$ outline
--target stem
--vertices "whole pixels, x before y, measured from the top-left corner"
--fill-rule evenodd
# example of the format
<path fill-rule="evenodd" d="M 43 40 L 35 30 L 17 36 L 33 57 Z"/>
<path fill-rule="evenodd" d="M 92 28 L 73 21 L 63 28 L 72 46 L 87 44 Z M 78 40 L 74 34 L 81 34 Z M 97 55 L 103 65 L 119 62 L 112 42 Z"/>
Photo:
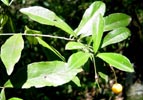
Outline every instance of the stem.
<path fill-rule="evenodd" d="M 110 67 L 113 72 L 115 79 L 115 83 L 117 83 L 117 77 L 114 69 L 111 65 Z"/>
<path fill-rule="evenodd" d="M 101 91 L 100 85 L 99 85 L 98 81 L 98 77 L 97 73 L 96 68 L 95 58 L 93 54 L 92 57 L 93 59 L 92 60 L 94 65 L 95 77 L 95 81 L 100 91 Z"/>
<path fill-rule="evenodd" d="M 12 1 L 8 4 L 11 5 L 14 0 L 10 0 Z"/>
<path fill-rule="evenodd" d="M 74 39 L 63 37 L 50 35 L 36 34 L 28 34 L 22 33 L 23 36 L 28 36 L 39 37 L 43 37 L 54 38 L 68 40 L 74 40 Z M 8 36 L 16 34 L 19 34 L 17 33 L 0 33 L 0 36 Z"/>
<path fill-rule="evenodd" d="M 93 62 L 95 74 L 95 79 L 98 79 L 98 77 L 96 69 L 96 65 L 94 55 L 91 57 L 93 58 Z"/>

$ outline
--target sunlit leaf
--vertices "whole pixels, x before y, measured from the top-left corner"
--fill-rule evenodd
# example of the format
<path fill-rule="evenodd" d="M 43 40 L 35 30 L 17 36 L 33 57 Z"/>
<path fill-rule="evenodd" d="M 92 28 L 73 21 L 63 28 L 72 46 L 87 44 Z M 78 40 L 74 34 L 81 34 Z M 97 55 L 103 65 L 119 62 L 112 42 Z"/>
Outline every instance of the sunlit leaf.
<path fill-rule="evenodd" d="M 21 34 L 14 34 L 14 35 L 7 39 L 5 43 L 2 45 L 1 50 L 1 57 L 2 61 L 4 64 L 6 68 L 8 74 L 9 76 L 12 72 L 14 68 L 14 66 L 19 60 L 21 56 L 21 53 L 24 47 L 24 42 Z"/>
<path fill-rule="evenodd" d="M 120 28 L 118 28 L 108 33 L 107 34 L 104 38 L 103 41 L 102 48 L 108 45 L 120 42 L 126 39 L 130 36 L 130 30 L 128 28 L 122 27 Z"/>
<path fill-rule="evenodd" d="M 6 100 L 5 94 L 5 90 L 4 87 L 1 91 L 0 96 L 0 100 Z"/>
<path fill-rule="evenodd" d="M 68 50 L 80 49 L 84 49 L 85 47 L 85 45 L 79 42 L 68 42 L 66 45 L 65 49 Z"/>
<path fill-rule="evenodd" d="M 81 35 L 82 34 L 84 36 L 88 36 L 93 34 L 92 31 L 93 26 L 95 25 L 92 23 L 97 21 L 96 18 L 98 16 L 101 14 L 103 16 L 105 12 L 105 4 L 101 1 L 95 1 L 95 2 L 90 5 L 90 6 L 85 12 L 79 25 L 75 31 L 77 35 Z"/>
<path fill-rule="evenodd" d="M 22 13 L 27 15 L 33 20 L 42 24 L 54 26 L 59 28 L 70 34 L 75 36 L 75 33 L 74 32 L 68 24 L 67 24 L 53 12 L 51 10 L 38 6 L 34 6 L 32 7 L 24 8 L 20 9 L 20 13 L 21 11 Z"/>
<path fill-rule="evenodd" d="M 108 75 L 105 74 L 101 72 L 98 72 L 101 78 L 103 78 L 107 83 L 108 81 Z"/>
<path fill-rule="evenodd" d="M 5 5 L 9 6 L 9 0 L 1 0 Z"/>
<path fill-rule="evenodd" d="M 131 21 L 131 17 L 129 15 L 121 13 L 113 13 L 115 14 L 110 14 L 110 15 L 105 17 L 105 26 L 104 31 L 107 31 L 115 29 L 115 28 L 124 27 L 128 25 L 129 25 L 129 24 Z"/>
<path fill-rule="evenodd" d="M 68 60 L 68 64 L 70 67 L 71 68 L 79 68 L 85 64 L 91 55 L 90 53 L 82 52 L 81 51 L 76 53 L 75 53 L 70 56 Z"/>
<path fill-rule="evenodd" d="M 42 32 L 35 30 L 33 30 L 29 28 L 26 26 L 25 28 L 25 32 L 23 33 L 28 34 L 34 34 L 32 35 L 37 34 L 42 34 Z M 31 45 L 35 44 L 34 45 L 38 44 L 38 43 L 37 39 L 33 36 L 26 36 L 27 39 Z M 38 37 L 41 38 L 43 37 Z"/>
<path fill-rule="evenodd" d="M 78 87 L 81 87 L 80 80 L 76 75 L 72 80 Z"/>
<path fill-rule="evenodd" d="M 67 63 L 59 61 L 53 61 L 51 62 L 39 62 L 33 63 L 28 65 L 28 67 L 27 74 L 28 72 L 27 80 L 23 86 L 21 87 L 26 88 L 28 88 L 34 86 L 38 88 L 40 87 L 49 86 L 58 86 L 66 83 L 72 80 L 76 75 L 78 73 L 82 70 L 80 69 L 75 69 L 77 68 L 71 69 L 70 67 Z"/>
<path fill-rule="evenodd" d="M 7 100 L 24 100 L 22 99 L 17 97 L 13 97 L 9 99 Z"/>
<path fill-rule="evenodd" d="M 9 88 L 13 88 L 13 86 L 10 80 L 8 80 L 4 85 L 4 87 Z"/>
<path fill-rule="evenodd" d="M 127 58 L 124 56 L 120 54 L 114 53 L 101 53 L 97 54 L 97 57 L 101 58 L 103 60 L 109 64 L 109 65 L 114 67 L 120 70 L 128 72 L 134 72 L 134 69 L 131 63 L 128 58 Z"/>
<path fill-rule="evenodd" d="M 50 50 L 54 53 L 60 58 L 64 61 L 65 61 L 65 59 L 56 49 L 52 47 L 43 40 L 41 38 L 37 37 L 36 37 L 39 43 L 40 44 L 44 47 L 48 48 Z"/>
<path fill-rule="evenodd" d="M 93 35 L 92 33 L 93 43 L 93 49 L 95 54 L 98 50 L 101 42 L 101 40 L 103 35 L 104 27 L 104 20 L 102 16 L 100 15 L 96 17 L 96 22 L 93 22 L 93 29 L 92 27 L 93 33 L 92 31 Z"/>

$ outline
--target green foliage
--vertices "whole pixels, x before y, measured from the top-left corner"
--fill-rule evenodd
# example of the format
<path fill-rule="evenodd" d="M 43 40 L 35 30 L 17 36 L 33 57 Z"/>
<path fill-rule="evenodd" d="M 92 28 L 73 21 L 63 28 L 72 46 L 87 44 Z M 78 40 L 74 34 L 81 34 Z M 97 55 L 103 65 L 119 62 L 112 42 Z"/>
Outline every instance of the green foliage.
<path fill-rule="evenodd" d="M 64 61 L 65 61 L 65 58 L 55 49 L 48 44 L 44 41 L 38 37 L 35 38 L 38 40 L 39 44 L 40 44 L 44 47 L 48 48 L 49 49 L 54 53 L 60 58 Z"/>
<path fill-rule="evenodd" d="M 8 6 L 9 4 L 9 0 L 1 0 L 4 4 Z"/>
<path fill-rule="evenodd" d="M 60 18 L 53 12 L 45 8 L 37 6 L 33 6 L 33 7 L 26 8 L 22 8 L 20 11 L 24 14 L 28 15 L 31 19 L 42 24 L 48 25 L 55 26 L 59 28 L 72 35 L 75 35 L 74 31 L 71 29 L 69 25 L 68 25 Z"/>
<path fill-rule="evenodd" d="M 23 99 L 15 97 L 13 97 L 9 99 L 7 100 L 23 100 Z"/>
<path fill-rule="evenodd" d="M 96 55 L 98 56 L 97 57 L 101 58 L 102 59 L 106 62 L 110 64 L 112 66 L 118 69 L 128 72 L 134 72 L 134 70 L 131 63 L 130 62 L 126 57 L 120 54 L 114 53 L 100 53 Z"/>
<path fill-rule="evenodd" d="M 98 17 L 101 13 L 101 16 L 103 16 L 105 12 L 105 4 L 103 2 L 99 1 L 96 2 L 92 3 L 88 9 L 87 9 L 83 15 L 82 19 L 79 25 L 75 31 L 77 35 L 81 35 L 82 34 L 84 36 L 88 36 L 93 34 L 93 28 L 94 26 L 93 27 L 94 24 L 91 24 L 95 22 L 96 24 L 97 19 L 96 21 L 97 15 Z"/>
<path fill-rule="evenodd" d="M 112 14 L 108 15 L 110 16 L 105 17 L 105 26 L 104 30 L 107 31 L 113 30 L 113 29 L 121 27 L 125 27 L 125 26 L 129 25 L 130 21 L 131 21 L 131 17 L 125 14 L 121 13 L 116 13 Z"/>
<path fill-rule="evenodd" d="M 24 42 L 22 38 L 22 35 L 20 34 L 16 34 L 12 36 L 8 39 L 7 40 L 2 46 L 1 49 L 1 59 L 3 62 L 6 68 L 8 74 L 9 76 L 12 72 L 14 68 L 14 66 L 19 60 L 21 56 L 22 49 L 24 48 Z"/>
<path fill-rule="evenodd" d="M 102 16 L 101 15 L 97 16 L 95 23 L 94 21 L 93 24 L 92 30 L 93 30 L 92 34 L 93 44 L 93 49 L 95 54 L 98 50 L 101 42 L 101 40 L 103 35 L 104 25 L 104 20 Z"/>
<path fill-rule="evenodd" d="M 6 100 L 5 94 L 5 90 L 4 87 L 1 91 L 0 95 L 0 99 L 2 100 Z"/>
<path fill-rule="evenodd" d="M 76 74 L 81 71 L 81 69 L 73 68 L 72 71 L 69 65 L 68 67 L 68 64 L 63 62 L 57 61 L 54 61 L 50 62 L 43 62 L 33 63 L 28 65 L 28 79 L 26 83 L 21 87 L 24 88 L 28 88 L 32 86 L 34 86 L 38 88 L 40 87 L 49 86 L 56 86 L 61 85 L 68 82 L 73 79 Z"/>
<path fill-rule="evenodd" d="M 118 28 L 117 28 L 111 31 L 104 37 L 103 41 L 102 48 L 108 45 L 120 42 L 126 39 L 130 36 L 130 32 L 128 28 L 122 27 Z"/>
<path fill-rule="evenodd" d="M 24 44 L 25 41 L 22 36 L 26 36 L 26 40 L 27 39 L 31 45 L 38 45 L 38 42 L 42 46 L 48 49 L 61 59 L 62 61 L 55 60 L 53 61 L 39 61 L 33 62 L 29 61 L 30 63 L 27 67 L 27 73 L 26 71 L 27 76 L 26 83 L 25 81 L 21 88 L 29 88 L 34 87 L 39 88 L 47 86 L 57 86 L 62 85 L 71 81 L 73 81 L 77 86 L 81 86 L 80 84 L 80 80 L 76 75 L 83 70 L 82 67 L 88 62 L 93 62 L 95 75 L 95 78 L 99 76 L 107 82 L 108 80 L 108 76 L 102 72 L 98 72 L 96 69 L 96 59 L 100 58 L 111 66 L 123 71 L 129 72 L 133 72 L 134 70 L 132 65 L 128 58 L 118 53 L 106 52 L 102 52 L 104 47 L 108 46 L 112 44 L 118 43 L 126 39 L 130 36 L 130 30 L 126 27 L 131 22 L 131 17 L 125 14 L 121 13 L 115 13 L 108 16 L 104 16 L 106 8 L 104 3 L 100 1 L 96 1 L 91 4 L 86 10 L 77 28 L 74 30 L 65 22 L 52 11 L 46 8 L 38 6 L 34 6 L 20 9 L 20 12 L 26 15 L 31 19 L 41 24 L 46 25 L 54 26 L 66 32 L 69 38 L 47 35 L 43 35 L 41 31 L 32 30 L 26 27 L 25 32 L 21 34 L 8 34 L 13 36 L 8 38 L 1 48 L 1 59 L 4 64 L 9 77 L 14 71 L 14 65 L 20 61 L 22 49 L 27 47 Z M 76 52 L 71 54 L 67 60 L 56 48 L 54 48 L 41 37 L 60 38 L 58 39 L 69 40 L 65 46 L 65 50 L 71 50 Z M 8 88 L 12 88 L 15 86 L 10 77 L 5 83 L 2 87 Z M 96 80 L 97 85 L 99 80 Z M 88 39 L 91 41 L 84 41 Z M 3 91 L 0 93 L 3 94 Z M 6 4 L 8 5 L 8 1 Z"/>
<path fill-rule="evenodd" d="M 9 3 L 9 0 L 1 0 L 5 5 L 10 6 L 13 1 L 14 0 L 11 0 Z"/>

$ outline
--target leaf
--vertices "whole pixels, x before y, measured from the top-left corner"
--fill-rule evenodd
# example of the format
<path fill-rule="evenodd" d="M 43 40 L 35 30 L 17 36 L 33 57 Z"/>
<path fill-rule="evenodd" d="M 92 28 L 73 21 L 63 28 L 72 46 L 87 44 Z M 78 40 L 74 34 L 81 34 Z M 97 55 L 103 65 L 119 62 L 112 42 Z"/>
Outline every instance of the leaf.
<path fill-rule="evenodd" d="M 105 12 L 105 4 L 101 1 L 97 1 L 93 3 L 90 5 L 90 6 L 85 12 L 79 25 L 75 31 L 77 35 L 81 35 L 82 33 L 83 36 L 87 36 L 92 35 L 92 29 L 94 24 L 91 23 L 98 21 L 96 19 L 97 15 L 98 16 L 101 14 L 103 16 Z"/>
<path fill-rule="evenodd" d="M 2 88 L 0 95 L 0 100 L 6 100 L 4 88 Z"/>
<path fill-rule="evenodd" d="M 71 80 L 79 87 L 81 87 L 80 81 L 78 77 L 76 76 Z"/>
<path fill-rule="evenodd" d="M 134 72 L 134 69 L 128 58 L 127 58 L 124 56 L 120 54 L 114 53 L 101 53 L 97 54 L 97 57 L 101 58 L 103 60 L 109 64 L 110 65 L 120 70 L 128 72 Z"/>
<path fill-rule="evenodd" d="M 130 30 L 129 29 L 124 27 L 119 27 L 121 28 L 118 28 L 110 32 L 104 37 L 102 47 L 101 45 L 102 48 L 108 45 L 120 42 L 126 39 L 130 36 Z"/>
<path fill-rule="evenodd" d="M 64 61 L 65 61 L 65 59 L 56 49 L 52 47 L 44 41 L 38 37 L 36 37 L 40 45 L 42 45 L 42 46 L 47 48 L 53 52 L 54 53 L 60 58 Z"/>
<path fill-rule="evenodd" d="M 33 20 L 42 24 L 54 26 L 59 28 L 72 35 L 75 36 L 75 33 L 74 32 L 68 24 L 67 24 L 53 12 L 51 10 L 38 6 L 34 6 L 32 7 L 24 8 L 20 9 L 20 12 L 27 15 L 28 16 Z"/>
<path fill-rule="evenodd" d="M 110 15 L 105 17 L 105 27 L 104 31 L 109 31 L 115 29 L 115 28 L 124 27 L 128 25 L 129 25 L 129 24 L 131 21 L 131 17 L 129 15 L 121 13 L 113 13 L 115 14 L 110 14 Z"/>
<path fill-rule="evenodd" d="M 13 97 L 9 99 L 7 100 L 23 100 L 23 99 L 15 97 Z"/>
<path fill-rule="evenodd" d="M 84 49 L 85 47 L 85 45 L 79 42 L 68 42 L 66 45 L 65 49 L 68 50 L 80 49 Z"/>
<path fill-rule="evenodd" d="M 5 5 L 9 6 L 9 0 L 1 0 Z"/>
<path fill-rule="evenodd" d="M 108 81 L 108 75 L 105 74 L 101 72 L 98 72 L 101 78 L 103 78 L 107 83 Z"/>
<path fill-rule="evenodd" d="M 46 86 L 58 86 L 66 83 L 72 80 L 76 75 L 78 73 L 82 70 L 80 69 L 75 69 L 77 68 L 71 69 L 70 67 L 67 63 L 59 61 L 52 61 L 50 62 L 39 62 L 33 63 L 28 65 L 28 69 L 27 71 L 28 75 L 27 78 L 28 78 L 24 85 L 21 87 L 25 88 L 29 88 L 33 86 L 36 86 L 34 87 L 38 88 Z"/>
<path fill-rule="evenodd" d="M 9 17 L 5 14 L 6 15 L 1 14 L 0 17 L 0 22 L 2 28 L 7 22 Z"/>
<path fill-rule="evenodd" d="M 26 25 L 25 30 L 25 32 L 23 33 L 28 34 L 34 34 L 32 35 L 37 34 L 42 34 L 42 32 L 35 30 L 29 29 Z M 38 44 L 38 43 L 37 39 L 33 36 L 26 36 L 26 38 L 32 46 L 33 43 L 34 45 Z M 42 37 L 38 37 L 41 38 L 42 40 Z"/>
<path fill-rule="evenodd" d="M 73 54 L 69 57 L 68 62 L 67 62 L 71 69 L 72 68 L 81 68 L 81 66 L 85 64 L 91 55 L 90 53 L 84 52 L 79 51 L 79 52 Z"/>
<path fill-rule="evenodd" d="M 97 16 L 96 21 L 97 22 L 93 22 L 93 29 L 92 27 L 93 33 L 92 31 L 93 35 L 92 33 L 93 43 L 93 49 L 95 54 L 98 50 L 101 42 L 101 40 L 103 35 L 104 27 L 104 20 L 102 16 L 101 15 Z"/>
<path fill-rule="evenodd" d="M 2 61 L 4 64 L 6 68 L 8 74 L 9 76 L 12 72 L 16 63 L 18 62 L 21 56 L 21 53 L 24 47 L 24 42 L 21 34 L 14 34 L 14 35 L 7 39 L 5 43 L 2 45 L 1 50 L 1 57 Z"/>
<path fill-rule="evenodd" d="M 13 86 L 10 80 L 8 80 L 4 85 L 4 87 L 9 88 L 13 88 Z"/>

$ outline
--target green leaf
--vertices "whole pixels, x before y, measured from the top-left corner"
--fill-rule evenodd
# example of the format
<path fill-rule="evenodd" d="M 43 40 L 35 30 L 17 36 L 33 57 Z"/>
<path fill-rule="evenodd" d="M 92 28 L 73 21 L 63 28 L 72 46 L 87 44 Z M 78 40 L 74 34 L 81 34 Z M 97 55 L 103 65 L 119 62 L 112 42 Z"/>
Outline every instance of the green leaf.
<path fill-rule="evenodd" d="M 9 88 L 13 88 L 13 86 L 10 80 L 8 80 L 4 85 L 4 87 Z"/>
<path fill-rule="evenodd" d="M 96 17 L 96 22 L 93 22 L 93 29 L 92 27 L 93 32 L 92 36 L 93 40 L 93 48 L 95 54 L 98 50 L 101 42 L 101 40 L 103 35 L 104 27 L 104 20 L 102 16 L 100 15 Z"/>
<path fill-rule="evenodd" d="M 37 34 L 42 34 L 42 32 L 35 30 L 29 29 L 26 25 L 25 30 L 25 32 L 23 33 L 28 34 L 34 34 L 32 35 Z M 34 44 L 34 45 L 38 44 L 38 43 L 37 39 L 33 36 L 26 36 L 27 39 L 31 45 Z M 42 40 L 42 37 L 38 37 L 41 38 Z"/>
<path fill-rule="evenodd" d="M 71 80 L 79 87 L 81 87 L 80 81 L 78 77 L 76 76 Z"/>
<path fill-rule="evenodd" d="M 110 32 L 104 37 L 103 41 L 102 48 L 108 45 L 120 42 L 126 39 L 130 36 L 130 30 L 129 29 L 124 27 L 119 27 L 121 28 L 118 28 Z"/>
<path fill-rule="evenodd" d="M 15 97 L 13 97 L 9 99 L 7 100 L 23 100 L 23 99 Z"/>
<path fill-rule="evenodd" d="M 128 72 L 134 72 L 134 69 L 128 58 L 127 58 L 124 56 L 120 54 L 114 53 L 100 53 L 96 55 L 98 56 L 97 57 L 101 58 L 103 60 L 109 64 L 109 65 L 114 67 L 120 70 Z"/>
<path fill-rule="evenodd" d="M 2 88 L 0 95 L 0 100 L 6 100 L 4 88 Z"/>
<path fill-rule="evenodd" d="M 0 17 L 0 24 L 2 28 L 7 22 L 9 17 L 5 14 L 6 15 L 1 14 Z"/>
<path fill-rule="evenodd" d="M 79 25 L 75 31 L 77 35 L 81 35 L 82 34 L 84 36 L 88 36 L 94 34 L 92 33 L 92 29 L 94 25 L 94 24 L 91 23 L 98 21 L 96 19 L 97 15 L 98 16 L 101 14 L 103 16 L 105 12 L 105 4 L 101 1 L 97 1 L 93 3 L 90 5 L 90 6 L 85 12 Z"/>
<path fill-rule="evenodd" d="M 75 69 L 77 68 L 71 69 L 70 67 L 67 63 L 59 61 L 52 61 L 50 62 L 39 62 L 33 63 L 28 65 L 28 69 L 27 71 L 28 75 L 27 78 L 28 78 L 24 85 L 21 87 L 26 88 L 28 88 L 34 86 L 37 88 L 47 86 L 58 86 L 66 83 L 70 81 L 75 77 L 77 73 L 81 72 L 81 69 Z"/>
<path fill-rule="evenodd" d="M 70 67 L 71 68 L 81 68 L 81 66 L 83 66 L 87 61 L 91 55 L 90 53 L 84 52 L 78 51 L 80 52 L 75 53 L 70 56 L 68 60 L 68 64 Z"/>
<path fill-rule="evenodd" d="M 8 0 L 1 0 L 5 5 L 10 6 L 11 4 L 14 0 L 10 0 L 12 1 Z M 10 1 L 10 3 L 8 2 Z"/>
<path fill-rule="evenodd" d="M 101 72 L 98 72 L 101 78 L 103 78 L 107 83 L 108 81 L 108 75 L 105 74 Z"/>
<path fill-rule="evenodd" d="M 131 21 L 131 17 L 129 15 L 121 13 L 113 13 L 115 14 L 110 14 L 110 15 L 105 17 L 105 26 L 104 31 L 109 31 L 115 29 L 115 28 L 124 27 L 128 25 L 129 25 L 129 24 Z"/>
<path fill-rule="evenodd" d="M 44 47 L 48 48 L 50 50 L 54 53 L 60 58 L 64 61 L 65 61 L 65 59 L 56 49 L 52 47 L 40 38 L 38 37 L 36 37 L 39 43 L 40 44 Z"/>
<path fill-rule="evenodd" d="M 9 0 L 1 0 L 5 5 L 9 6 Z"/>
<path fill-rule="evenodd" d="M 65 49 L 68 50 L 80 49 L 84 49 L 85 47 L 85 45 L 79 42 L 68 42 L 66 45 Z"/>
<path fill-rule="evenodd" d="M 18 62 L 21 56 L 21 53 L 24 47 L 24 42 L 21 34 L 14 34 L 14 35 L 7 39 L 5 43 L 2 45 L 1 50 L 1 57 L 2 61 L 4 64 L 6 68 L 8 74 L 9 76 L 12 72 L 16 63 Z"/>
<path fill-rule="evenodd" d="M 33 20 L 42 24 L 54 26 L 59 28 L 70 34 L 75 36 L 75 33 L 74 32 L 68 24 L 67 24 L 53 12 L 51 10 L 38 6 L 34 6 L 32 7 L 24 8 L 20 9 L 20 13 L 21 11 L 22 13 L 27 15 Z"/>

